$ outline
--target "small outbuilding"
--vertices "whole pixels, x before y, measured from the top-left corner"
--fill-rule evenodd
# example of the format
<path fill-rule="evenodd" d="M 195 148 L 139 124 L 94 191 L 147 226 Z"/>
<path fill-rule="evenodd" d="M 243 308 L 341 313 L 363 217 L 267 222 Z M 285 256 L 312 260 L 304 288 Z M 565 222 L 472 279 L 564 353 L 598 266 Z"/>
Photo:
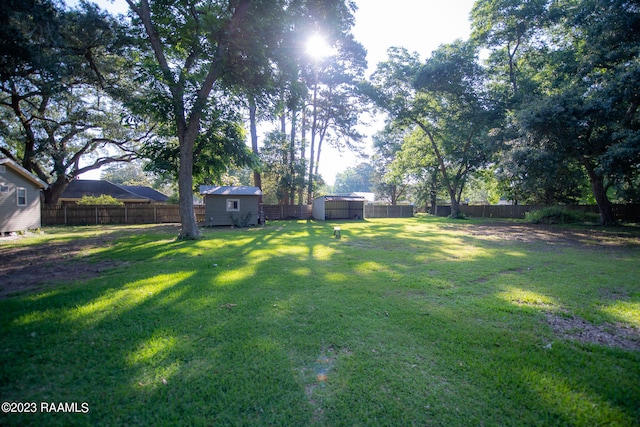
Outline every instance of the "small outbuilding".
<path fill-rule="evenodd" d="M 259 199 L 262 194 L 261 190 L 257 187 L 247 186 L 203 186 L 200 186 L 200 193 L 203 197 L 205 206 L 205 226 L 222 226 L 226 225 L 245 226 L 252 226 L 259 223 Z"/>
<path fill-rule="evenodd" d="M 41 190 L 47 187 L 47 184 L 35 176 L 11 159 L 5 158 L 0 158 L 0 235 L 13 232 L 41 228 Z"/>
<path fill-rule="evenodd" d="M 365 198 L 361 197 L 345 196 L 322 196 L 313 200 L 312 215 L 315 220 L 327 220 L 350 219 L 364 219 L 364 210 Z"/>

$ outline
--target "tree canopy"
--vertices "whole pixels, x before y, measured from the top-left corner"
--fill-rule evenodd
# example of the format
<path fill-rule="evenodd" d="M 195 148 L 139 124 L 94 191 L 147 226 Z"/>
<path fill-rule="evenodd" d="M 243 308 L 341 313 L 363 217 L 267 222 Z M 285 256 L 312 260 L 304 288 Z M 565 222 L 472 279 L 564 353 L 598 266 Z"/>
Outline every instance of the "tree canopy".
<path fill-rule="evenodd" d="M 115 20 L 90 3 L 81 3 L 77 9 L 63 9 L 55 2 L 47 0 L 30 0 L 22 2 L 9 2 L 8 8 L 4 10 L 0 44 L 2 48 L 0 63 L 0 115 L 4 124 L 0 133 L 0 150 L 6 156 L 11 158 L 49 184 L 45 194 L 45 201 L 55 202 L 70 180 L 85 172 L 113 162 L 128 161 L 136 157 L 136 147 L 149 136 L 149 127 L 125 121 L 128 113 L 115 93 L 126 84 L 127 71 L 119 57 L 126 42 L 123 27 Z"/>

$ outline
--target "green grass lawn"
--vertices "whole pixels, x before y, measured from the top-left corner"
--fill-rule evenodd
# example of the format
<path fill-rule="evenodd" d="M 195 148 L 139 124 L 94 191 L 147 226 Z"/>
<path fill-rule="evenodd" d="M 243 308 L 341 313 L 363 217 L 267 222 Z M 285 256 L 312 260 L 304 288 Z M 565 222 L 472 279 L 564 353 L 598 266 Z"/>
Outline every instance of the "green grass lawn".
<path fill-rule="evenodd" d="M 176 232 L 151 226 L 147 232 L 127 234 L 127 227 L 48 228 L 44 234 L 4 245 L 41 245 L 43 251 L 57 243 L 118 231 L 120 237 L 80 253 L 83 262 L 115 262 L 116 266 L 91 279 L 57 284 L 37 293 L 22 293 L 0 301 L 0 402 L 36 402 L 38 413 L 0 413 L 0 425 L 157 425 L 404 426 L 639 425 L 640 416 L 640 230 L 631 228 L 592 235 L 587 229 L 542 227 L 538 234 L 503 232 L 499 226 L 429 217 L 348 222 L 274 222 L 257 229 L 205 229 L 202 241 L 175 241 Z M 42 413 L 40 403 L 85 402 L 89 413 Z M 552 238 L 561 230 L 571 230 L 572 239 Z M 342 239 L 332 237 L 335 224 L 342 228 Z"/>

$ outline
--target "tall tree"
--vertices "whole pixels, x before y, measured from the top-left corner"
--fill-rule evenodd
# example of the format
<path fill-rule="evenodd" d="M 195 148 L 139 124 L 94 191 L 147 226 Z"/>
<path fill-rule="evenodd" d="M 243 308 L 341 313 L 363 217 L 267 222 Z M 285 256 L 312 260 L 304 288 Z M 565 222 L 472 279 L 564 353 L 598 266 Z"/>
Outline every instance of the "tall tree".
<path fill-rule="evenodd" d="M 263 192 L 266 203 L 289 204 L 289 199 L 291 192 L 295 192 L 300 188 L 304 188 L 304 164 L 299 156 L 295 156 L 296 162 L 293 166 L 290 162 L 290 140 L 286 134 L 278 131 L 274 131 L 267 134 L 260 156 L 262 167 L 262 171 L 264 186 Z"/>
<path fill-rule="evenodd" d="M 318 173 L 323 144 L 326 140 L 338 149 L 353 148 L 359 143 L 362 137 L 357 130 L 357 126 L 361 123 L 363 104 L 358 88 L 358 84 L 364 77 L 364 71 L 366 67 L 365 51 L 361 44 L 354 40 L 351 34 L 343 34 L 334 42 L 335 50 L 332 55 L 321 58 L 315 58 L 309 71 L 312 77 L 307 78 L 312 83 L 311 116 L 311 138 L 308 183 L 308 200 L 312 200 L 313 190 L 313 182 Z"/>
<path fill-rule="evenodd" d="M 147 50 L 141 50 L 141 74 L 148 78 L 166 115 L 165 121 L 172 123 L 177 137 L 179 150 L 179 165 L 178 180 L 182 229 L 178 238 L 185 239 L 196 239 L 200 237 L 193 207 L 193 177 L 194 147 L 200 134 L 202 121 L 216 104 L 220 102 L 225 88 L 237 84 L 246 69 L 268 69 L 270 54 L 275 48 L 282 28 L 285 1 L 218 1 L 212 0 L 166 1 L 126 0 L 134 14 L 133 25 L 141 32 L 140 36 L 145 39 Z M 150 102 L 147 106 L 149 111 L 156 109 Z"/>
<path fill-rule="evenodd" d="M 547 16 L 546 11 L 550 0 L 478 0 L 474 5 L 471 13 L 472 27 L 472 36 L 475 41 L 490 49 L 491 55 L 489 62 L 492 66 L 492 72 L 496 75 L 493 82 L 506 81 L 510 89 L 509 97 L 517 98 L 521 89 L 521 79 L 519 67 L 520 60 L 532 46 L 536 39 L 535 35 L 540 34 Z M 502 75 L 506 78 L 497 78 Z"/>
<path fill-rule="evenodd" d="M 560 11 L 556 25 L 548 30 L 553 37 L 553 44 L 545 56 L 547 60 L 544 67 L 539 69 L 537 76 L 542 83 L 539 91 L 522 106 L 517 115 L 523 128 L 543 143 L 546 149 L 563 155 L 565 164 L 579 163 L 584 169 L 600 212 L 600 222 L 604 225 L 616 223 L 608 192 L 616 183 L 627 182 L 637 176 L 640 163 L 640 74 L 640 9 L 636 3 L 620 0 L 606 1 L 586 0 L 581 2 L 567 1 L 557 3 Z"/>
<path fill-rule="evenodd" d="M 113 162 L 128 161 L 134 158 L 137 145 L 148 136 L 148 128 L 125 120 L 129 114 L 114 95 L 126 81 L 121 75 L 127 70 L 122 68 L 119 58 L 125 38 L 119 24 L 91 3 L 81 3 L 80 8 L 69 10 L 59 9 L 56 3 L 45 0 L 31 0 L 23 2 L 10 2 L 8 10 L 4 10 L 0 44 L 3 49 L 0 64 L 0 113 L 6 126 L 1 136 L 0 150 L 50 185 L 44 195 L 47 202 L 54 204 L 71 179 L 83 173 Z"/>
<path fill-rule="evenodd" d="M 498 118 L 498 110 L 485 91 L 483 71 L 477 61 L 477 52 L 473 44 L 457 41 L 452 44 L 441 46 L 421 67 L 416 56 L 409 55 L 406 50 L 390 49 L 390 61 L 378 65 L 378 69 L 372 76 L 373 87 L 369 89 L 372 99 L 387 112 L 390 118 L 397 123 L 415 127 L 422 132 L 437 163 L 446 190 L 450 199 L 452 216 L 458 216 L 461 196 L 469 173 L 489 163 L 496 149 L 493 129 Z"/>
<path fill-rule="evenodd" d="M 374 172 L 374 169 L 372 165 L 368 163 L 360 163 L 355 166 L 347 168 L 346 170 L 337 174 L 336 175 L 334 187 L 334 192 L 339 193 L 368 192 L 371 192 L 374 186 L 372 181 Z"/>
<path fill-rule="evenodd" d="M 291 31 L 290 21 L 286 19 L 288 8 L 303 4 L 308 12 L 306 18 L 313 22 L 346 22 L 353 7 L 352 1 L 334 0 L 328 2 L 281 0 L 186 0 L 140 1 L 126 0 L 135 15 L 134 26 L 139 29 L 149 49 L 141 51 L 143 68 L 141 72 L 155 91 L 166 121 L 173 124 L 180 149 L 179 186 L 182 229 L 179 238 L 196 239 L 199 235 L 193 208 L 193 163 L 194 145 L 200 131 L 202 120 L 215 106 L 225 102 L 225 91 L 242 86 L 242 80 L 248 76 L 264 76 L 273 72 L 272 64 L 286 31 Z M 148 111 L 157 110 L 158 106 L 148 103 Z"/>
<path fill-rule="evenodd" d="M 402 148 L 407 132 L 405 128 L 387 125 L 385 128 L 373 136 L 373 147 L 374 153 L 372 161 L 375 171 L 373 180 L 375 184 L 375 188 L 377 197 L 383 199 L 388 198 L 394 207 L 402 197 L 406 196 L 407 186 L 405 179 L 404 173 L 399 172 L 391 166 Z"/>

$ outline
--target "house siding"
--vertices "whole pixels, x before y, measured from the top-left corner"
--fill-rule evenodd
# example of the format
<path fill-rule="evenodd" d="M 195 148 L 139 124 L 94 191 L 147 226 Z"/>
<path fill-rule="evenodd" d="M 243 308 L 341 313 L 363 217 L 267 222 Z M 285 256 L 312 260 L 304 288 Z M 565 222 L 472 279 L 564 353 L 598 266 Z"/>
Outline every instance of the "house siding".
<path fill-rule="evenodd" d="M 0 234 L 31 229 L 41 228 L 40 188 L 27 179 L 13 171 L 8 165 L 0 175 L 0 184 L 8 187 L 9 192 L 0 192 Z M 19 188 L 26 188 L 26 206 L 18 206 L 17 199 L 17 193 Z"/>
<path fill-rule="evenodd" d="M 247 225 L 254 225 L 258 224 L 258 196 L 252 195 L 246 195 L 227 194 L 223 195 L 205 195 L 205 226 L 212 226 L 234 225 L 234 220 L 238 220 L 250 214 L 249 220 Z M 227 211 L 227 199 L 239 200 L 239 211 Z"/>

